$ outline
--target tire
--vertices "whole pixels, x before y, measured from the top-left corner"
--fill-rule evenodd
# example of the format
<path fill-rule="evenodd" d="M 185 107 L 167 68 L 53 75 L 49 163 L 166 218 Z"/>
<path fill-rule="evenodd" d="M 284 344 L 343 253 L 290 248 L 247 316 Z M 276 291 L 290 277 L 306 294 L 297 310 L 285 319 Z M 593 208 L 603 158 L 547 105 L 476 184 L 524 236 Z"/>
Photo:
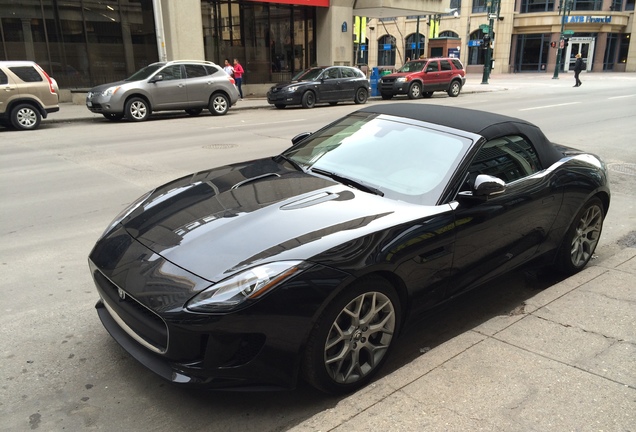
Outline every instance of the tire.
<path fill-rule="evenodd" d="M 303 357 L 302 375 L 306 381 L 319 390 L 329 393 L 345 393 L 353 391 L 367 384 L 378 371 L 386 360 L 396 338 L 399 328 L 401 310 L 397 294 L 389 282 L 379 277 L 366 277 L 345 290 L 328 305 L 319 318 L 308 340 Z"/>
<path fill-rule="evenodd" d="M 413 82 L 409 88 L 408 93 L 408 98 L 411 99 L 416 99 L 421 97 L 422 95 L 422 87 L 420 83 L 418 82 Z"/>
<path fill-rule="evenodd" d="M 456 81 L 452 81 L 447 91 L 447 94 L 451 97 L 456 97 L 460 94 L 461 90 L 461 85 L 459 81 L 455 80 Z"/>
<path fill-rule="evenodd" d="M 339 103 L 336 101 L 328 103 L 332 106 L 335 106 Z"/>
<path fill-rule="evenodd" d="M 422 94 L 423 98 L 431 98 L 433 94 L 433 92 L 423 92 Z"/>
<path fill-rule="evenodd" d="M 103 116 L 107 119 L 113 121 L 117 121 L 122 120 L 124 116 L 123 114 L 109 113 L 102 113 Z"/>
<path fill-rule="evenodd" d="M 284 104 L 275 104 L 274 106 L 279 109 L 283 109 L 287 106 Z"/>
<path fill-rule="evenodd" d="M 357 104 L 365 104 L 368 98 L 368 91 L 364 88 L 360 88 L 356 90 L 354 101 Z"/>
<path fill-rule="evenodd" d="M 230 102 L 228 98 L 225 94 L 221 93 L 216 93 L 211 96 L 208 108 L 211 114 L 215 116 L 220 116 L 225 115 L 228 111 L 230 107 Z"/>
<path fill-rule="evenodd" d="M 193 108 L 191 109 L 186 109 L 185 111 L 188 115 L 192 116 L 196 116 L 200 115 L 203 110 L 202 108 Z"/>
<path fill-rule="evenodd" d="M 133 97 L 126 102 L 125 109 L 125 116 L 128 120 L 138 122 L 147 120 L 149 118 L 152 111 L 147 101 L 144 99 L 137 97 Z"/>
<path fill-rule="evenodd" d="M 383 93 L 382 92 L 381 97 L 384 100 L 388 100 L 392 99 L 393 95 L 391 94 L 387 94 Z"/>
<path fill-rule="evenodd" d="M 603 222 L 605 216 L 603 204 L 599 198 L 592 198 L 583 206 L 574 219 L 564 238 L 559 250 L 556 263 L 559 271 L 565 274 L 570 275 L 576 273 L 584 268 L 592 257 L 601 235 Z"/>
<path fill-rule="evenodd" d="M 301 102 L 303 108 L 313 108 L 315 105 L 315 95 L 312 91 L 308 91 L 303 94 Z"/>
<path fill-rule="evenodd" d="M 10 117 L 12 126 L 16 129 L 23 130 L 33 130 L 39 127 L 41 120 L 41 115 L 37 108 L 29 104 L 19 104 L 12 109 Z"/>

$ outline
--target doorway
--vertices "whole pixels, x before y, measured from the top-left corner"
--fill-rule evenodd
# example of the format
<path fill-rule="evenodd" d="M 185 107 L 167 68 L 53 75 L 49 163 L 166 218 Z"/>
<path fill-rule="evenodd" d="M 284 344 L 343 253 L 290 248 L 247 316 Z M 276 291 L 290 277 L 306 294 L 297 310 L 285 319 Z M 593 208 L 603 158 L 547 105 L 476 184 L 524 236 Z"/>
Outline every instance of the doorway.
<path fill-rule="evenodd" d="M 595 38 L 571 38 L 567 47 L 566 48 L 566 54 L 564 64 L 564 71 L 566 72 L 574 68 L 576 54 L 580 53 L 585 66 L 584 71 L 589 72 L 592 68 Z"/>

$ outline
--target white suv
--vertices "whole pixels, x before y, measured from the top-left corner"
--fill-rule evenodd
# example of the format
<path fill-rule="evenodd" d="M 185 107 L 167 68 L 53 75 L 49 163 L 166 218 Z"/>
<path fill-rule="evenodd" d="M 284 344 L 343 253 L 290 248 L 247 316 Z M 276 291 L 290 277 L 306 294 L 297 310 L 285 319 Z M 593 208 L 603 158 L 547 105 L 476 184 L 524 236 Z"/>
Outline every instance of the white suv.
<path fill-rule="evenodd" d="M 59 111 L 59 90 L 56 81 L 52 78 L 37 64 L 31 61 L 0 61 L 0 124 L 13 127 L 20 130 L 32 130 L 38 128 L 42 118 L 46 118 L 49 113 Z"/>

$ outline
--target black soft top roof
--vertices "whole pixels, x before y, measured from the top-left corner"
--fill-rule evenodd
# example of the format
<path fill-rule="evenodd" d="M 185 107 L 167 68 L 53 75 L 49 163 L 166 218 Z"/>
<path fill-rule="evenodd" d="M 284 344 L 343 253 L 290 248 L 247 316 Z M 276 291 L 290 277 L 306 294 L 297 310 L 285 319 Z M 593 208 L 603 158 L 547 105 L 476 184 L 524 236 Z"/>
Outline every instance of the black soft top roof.
<path fill-rule="evenodd" d="M 520 135 L 528 139 L 534 146 L 545 169 L 562 158 L 563 154 L 557 150 L 538 127 L 524 120 L 503 115 L 483 111 L 454 107 L 412 103 L 385 103 L 370 106 L 359 111 L 360 112 L 383 114 L 407 118 L 439 125 L 472 133 L 479 135 L 489 140 L 507 135 Z"/>

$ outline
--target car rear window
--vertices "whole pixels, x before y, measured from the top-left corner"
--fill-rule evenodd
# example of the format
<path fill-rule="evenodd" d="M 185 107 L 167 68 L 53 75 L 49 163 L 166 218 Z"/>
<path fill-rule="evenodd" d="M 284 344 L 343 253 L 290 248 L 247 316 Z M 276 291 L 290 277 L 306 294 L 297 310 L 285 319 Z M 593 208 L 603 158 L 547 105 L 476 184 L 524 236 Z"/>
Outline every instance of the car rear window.
<path fill-rule="evenodd" d="M 202 77 L 209 75 L 208 74 L 204 66 L 200 65 L 186 64 L 185 66 L 187 78 L 191 78 Z"/>
<path fill-rule="evenodd" d="M 31 66 L 16 66 L 14 67 L 10 67 L 9 69 L 24 82 L 39 82 L 43 81 L 43 79 L 36 69 Z"/>
<path fill-rule="evenodd" d="M 451 60 L 453 64 L 457 69 L 462 70 L 463 68 L 463 66 L 461 62 L 457 59 L 453 59 Z"/>

